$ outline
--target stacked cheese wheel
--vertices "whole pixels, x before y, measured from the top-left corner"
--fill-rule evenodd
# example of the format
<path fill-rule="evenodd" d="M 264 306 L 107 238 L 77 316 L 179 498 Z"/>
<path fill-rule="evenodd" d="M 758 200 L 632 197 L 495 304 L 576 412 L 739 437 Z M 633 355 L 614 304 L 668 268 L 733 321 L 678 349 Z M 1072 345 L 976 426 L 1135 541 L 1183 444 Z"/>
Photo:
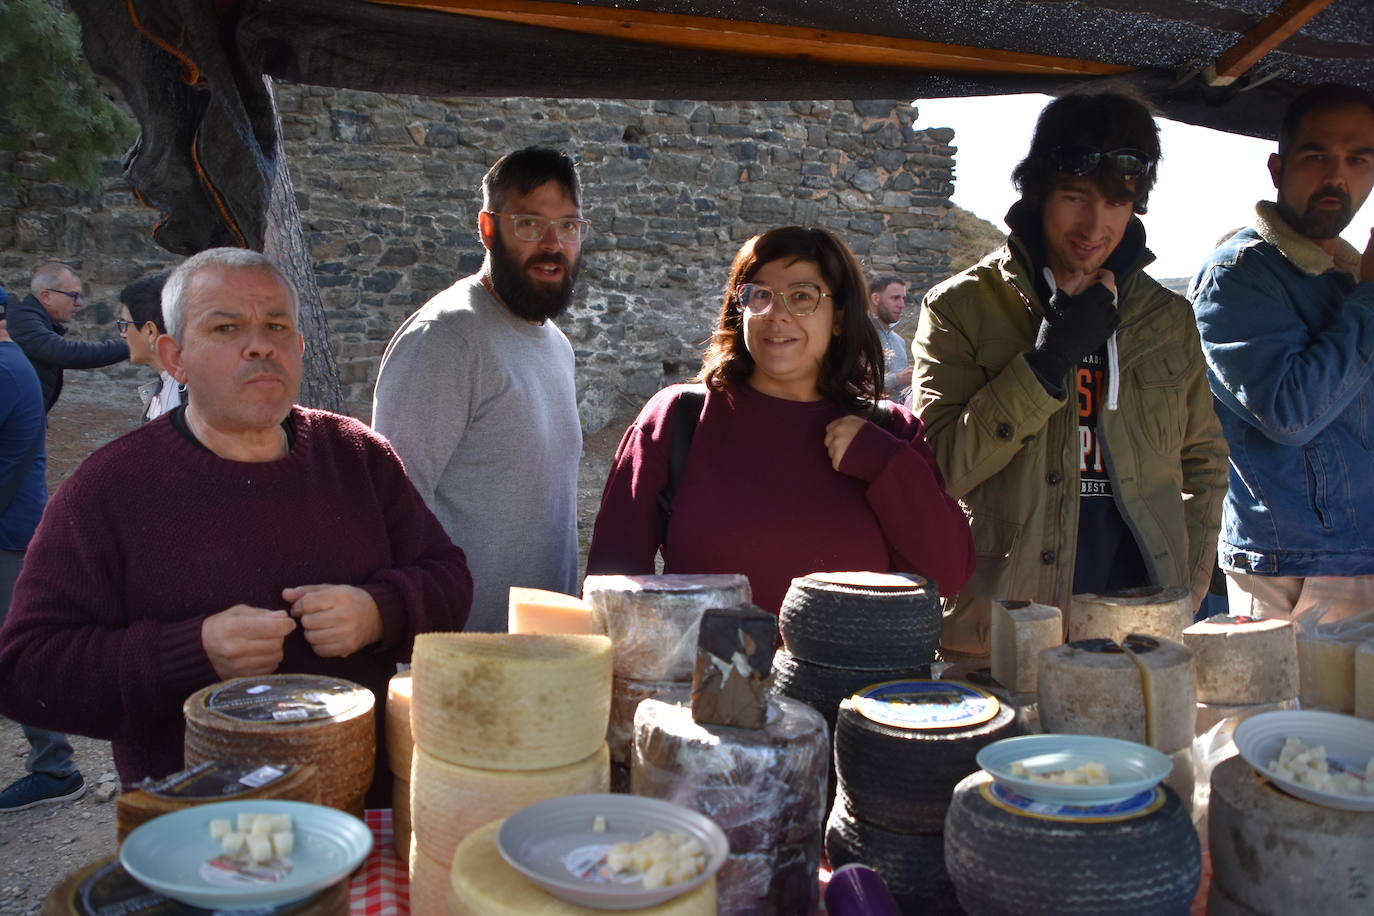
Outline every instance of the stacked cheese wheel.
<path fill-rule="evenodd" d="M 412 835 L 411 818 L 411 797 L 410 784 L 414 747 L 411 725 L 411 710 L 413 699 L 413 678 L 409 669 L 398 673 L 389 680 L 386 707 L 386 730 L 388 761 L 393 779 L 393 825 L 394 847 L 397 855 L 403 862 L 408 859 Z"/>
<path fill-rule="evenodd" d="M 1067 623 L 1067 637 L 1070 642 L 1091 639 L 1106 639 L 1119 642 L 1129 634 L 1136 633 L 1164 638 L 1176 642 L 1181 641 L 1183 630 L 1193 622 L 1193 604 L 1190 591 L 1182 586 L 1150 586 L 1120 590 L 1104 594 L 1083 593 L 1073 596 Z"/>
<path fill-rule="evenodd" d="M 584 584 L 584 600 L 591 605 L 594 628 L 610 637 L 614 646 L 614 677 L 607 737 L 612 763 L 612 780 L 616 791 L 628 789 L 635 709 L 643 699 L 655 698 L 671 702 L 686 702 L 690 696 L 701 616 L 708 610 L 744 606 L 752 600 L 748 579 L 741 575 L 676 575 L 588 576 Z"/>
<path fill-rule="evenodd" d="M 1183 642 L 1193 652 L 1197 707 L 1195 734 L 1203 736 L 1222 723 L 1227 737 L 1237 721 L 1256 713 L 1295 706 L 1299 691 L 1298 655 L 1293 624 L 1285 619 L 1215 615 L 1184 629 Z"/>
<path fill-rule="evenodd" d="M 225 764 L 213 761 L 201 764 L 119 796 L 116 806 L 117 841 L 121 842 L 133 829 L 158 816 L 185 808 L 220 801 L 269 799 L 319 803 L 319 785 L 315 766 L 271 763 L 245 764 Z"/>
<path fill-rule="evenodd" d="M 288 674 L 234 679 L 209 686 L 191 695 L 182 706 L 186 721 L 185 762 L 189 768 L 209 761 L 252 764 L 263 760 L 316 767 L 321 803 L 362 817 L 365 796 L 373 780 L 375 748 L 374 717 L 375 698 L 371 690 L 340 678 Z"/>
<path fill-rule="evenodd" d="M 830 747 L 823 718 L 807 705 L 781 696 L 770 701 L 766 724 L 761 730 L 696 723 L 690 708 L 651 699 L 641 702 L 635 716 L 632 782 L 634 794 L 661 798 L 700 812 L 719 824 L 729 840 L 730 855 L 717 876 L 719 912 L 724 916 L 738 916 L 766 912 L 786 916 L 812 913 L 818 900 L 817 869 L 819 865 L 824 788 Z"/>
<path fill-rule="evenodd" d="M 414 741 L 411 786 L 412 839 L 410 852 L 412 898 L 428 907 L 415 912 L 433 912 L 448 897 L 447 878 L 456 847 L 474 830 L 532 803 L 561 795 L 607 791 L 608 757 L 604 739 L 610 701 L 611 643 L 605 636 L 444 633 L 417 636 L 413 654 L 411 719 Z"/>
<path fill-rule="evenodd" d="M 598 911 L 568 903 L 552 896 L 513 869 L 500 854 L 496 839 L 502 822 L 493 822 L 475 830 L 465 838 L 456 850 L 449 876 L 446 908 L 442 907 L 443 901 L 427 891 L 419 902 L 412 891 L 412 912 L 420 916 L 516 916 L 590 916 Z M 716 884 L 714 878 L 694 890 L 651 908 L 616 910 L 628 916 L 714 916 L 716 912 Z"/>

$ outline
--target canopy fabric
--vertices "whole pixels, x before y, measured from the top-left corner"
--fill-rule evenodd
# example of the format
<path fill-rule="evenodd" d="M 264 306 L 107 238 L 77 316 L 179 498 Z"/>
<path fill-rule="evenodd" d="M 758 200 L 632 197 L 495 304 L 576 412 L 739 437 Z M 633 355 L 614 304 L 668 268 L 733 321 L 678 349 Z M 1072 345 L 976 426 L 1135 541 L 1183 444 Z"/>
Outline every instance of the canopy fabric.
<path fill-rule="evenodd" d="M 1096 80 L 1121 80 L 1139 88 L 1166 117 L 1234 132 L 1273 138 L 1282 107 L 1299 89 L 1321 82 L 1343 82 L 1374 90 L 1374 5 L 1364 0 L 1117 0 L 867 0 L 771 0 L 747 5 L 709 0 L 642 0 L 546 3 L 537 0 L 129 0 L 68 0 L 82 22 L 85 47 L 93 67 L 119 84 L 144 131 L 125 161 L 137 193 L 165 214 L 154 235 L 169 251 L 188 253 L 223 244 L 262 248 L 269 188 L 280 166 L 270 79 L 390 93 L 503 97 L 749 99 L 921 98 L 1028 92 L 1059 93 Z M 1221 62 L 1240 76 L 1215 79 Z"/>

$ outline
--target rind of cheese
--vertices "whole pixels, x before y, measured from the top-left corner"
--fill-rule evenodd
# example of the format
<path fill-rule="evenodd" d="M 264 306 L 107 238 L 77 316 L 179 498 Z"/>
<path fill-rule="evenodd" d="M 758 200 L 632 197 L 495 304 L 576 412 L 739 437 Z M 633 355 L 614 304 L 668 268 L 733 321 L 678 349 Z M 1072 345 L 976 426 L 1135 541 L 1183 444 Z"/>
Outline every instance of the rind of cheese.
<path fill-rule="evenodd" d="M 615 676 L 640 681 L 691 681 L 694 670 L 701 617 L 707 609 L 736 607 L 748 604 L 752 596 L 747 578 L 741 575 L 694 575 L 672 574 L 629 576 L 616 575 L 588 576 L 584 583 L 583 597 L 592 605 L 597 632 L 607 633 L 615 645 Z"/>
<path fill-rule="evenodd" d="M 598 633 L 592 614 L 591 605 L 583 599 L 552 591 L 530 588 L 510 587 L 508 603 L 508 632 L 513 633 L 536 634 L 572 634 L 589 635 Z"/>
<path fill-rule="evenodd" d="M 1111 594 L 1084 593 L 1072 596 L 1066 624 L 1068 641 L 1102 638 L 1119 642 L 1132 632 L 1165 638 L 1176 642 L 1181 641 L 1183 630 L 1192 623 L 1193 611 L 1190 591 L 1180 586 L 1127 589 Z"/>
<path fill-rule="evenodd" d="M 501 823 L 497 821 L 475 830 L 458 846 L 449 875 L 450 885 L 447 913 L 451 916 L 585 916 L 590 910 L 555 898 L 515 871 L 501 856 L 497 848 L 496 839 Z M 680 895 L 654 907 L 616 911 L 641 916 L 715 916 L 717 892 L 714 876 L 691 892 Z M 444 913 L 442 909 L 430 911 L 414 909 L 415 913 Z"/>
<path fill-rule="evenodd" d="M 991 620 L 991 673 L 993 678 L 1014 694 L 1031 694 L 1037 690 L 1038 652 L 1064 642 L 1061 610 L 1052 606 L 1020 601 L 993 601 Z"/>
<path fill-rule="evenodd" d="M 447 864 L 460 841 L 477 828 L 495 820 L 499 820 L 530 804 L 551 798 L 584 793 L 604 793 L 609 791 L 609 755 L 604 742 L 593 755 L 567 766 L 547 770 L 505 771 L 484 770 L 447 763 L 427 753 L 423 746 L 417 748 L 412 783 L 412 827 L 416 842 L 433 858 Z"/>
<path fill-rule="evenodd" d="M 656 699 L 675 704 L 689 704 L 691 699 L 691 682 L 645 682 L 615 677 L 613 681 L 610 714 L 607 733 L 607 741 L 613 762 L 627 765 L 632 758 L 635 712 L 639 704 L 645 699 Z"/>
<path fill-rule="evenodd" d="M 1300 676 L 1300 696 L 1302 707 L 1328 709 L 1347 714 L 1353 712 L 1355 697 L 1355 656 L 1359 643 L 1325 635 L 1319 631 L 1315 633 L 1298 633 L 1296 639 Z"/>
<path fill-rule="evenodd" d="M 1152 636 L 1147 638 L 1159 645 L 1151 651 L 1132 651 L 1128 653 L 1139 669 L 1145 703 L 1146 721 L 1146 743 L 1169 755 L 1191 746 L 1196 716 L 1194 664 L 1191 651 L 1183 644 Z M 1125 641 L 1128 646 L 1142 634 L 1129 634 Z"/>
<path fill-rule="evenodd" d="M 407 780 L 411 769 L 411 756 L 413 752 L 413 741 L 411 725 L 411 712 L 413 701 L 413 680 L 411 672 L 407 670 L 396 674 L 389 680 L 386 704 L 386 730 L 388 761 L 392 774 Z"/>
<path fill-rule="evenodd" d="M 1182 640 L 1194 654 L 1197 702 L 1225 706 L 1275 703 L 1296 697 L 1299 689 L 1296 633 L 1290 621 L 1278 618 L 1238 618 L 1225 615 L 1217 615 L 1185 628 Z"/>
<path fill-rule="evenodd" d="M 429 914 L 439 916 L 452 911 L 448 908 L 450 891 L 448 866 L 427 853 L 418 843 L 412 843 L 408 855 L 409 875 L 409 894 L 410 912 L 418 916 Z"/>
<path fill-rule="evenodd" d="M 416 637 L 413 658 L 414 697 L 411 721 L 416 745 L 441 760 L 465 766 L 493 770 L 544 770 L 575 763 L 595 754 L 604 743 L 610 708 L 612 655 L 611 641 L 604 636 L 473 633 L 428 633 Z"/>
<path fill-rule="evenodd" d="M 408 862 L 410 848 L 412 844 L 411 789 L 409 781 L 398 778 L 393 782 L 393 847 L 399 860 Z"/>
<path fill-rule="evenodd" d="M 1374 638 L 1363 643 L 1357 648 L 1356 657 L 1354 712 L 1356 716 L 1374 721 Z"/>

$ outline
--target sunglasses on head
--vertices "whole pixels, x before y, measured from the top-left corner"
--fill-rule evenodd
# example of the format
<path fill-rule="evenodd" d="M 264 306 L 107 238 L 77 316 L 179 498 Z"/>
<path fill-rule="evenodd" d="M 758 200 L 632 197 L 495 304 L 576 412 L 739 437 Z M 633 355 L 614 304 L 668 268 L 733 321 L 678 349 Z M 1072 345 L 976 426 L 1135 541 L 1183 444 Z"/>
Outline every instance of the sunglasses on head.
<path fill-rule="evenodd" d="M 1084 146 L 1055 147 L 1051 152 L 1051 157 L 1056 169 L 1062 172 L 1078 176 L 1090 175 L 1103 168 L 1123 179 L 1134 179 L 1143 176 L 1153 164 L 1149 156 L 1140 150 L 1126 148 L 1104 151 Z"/>

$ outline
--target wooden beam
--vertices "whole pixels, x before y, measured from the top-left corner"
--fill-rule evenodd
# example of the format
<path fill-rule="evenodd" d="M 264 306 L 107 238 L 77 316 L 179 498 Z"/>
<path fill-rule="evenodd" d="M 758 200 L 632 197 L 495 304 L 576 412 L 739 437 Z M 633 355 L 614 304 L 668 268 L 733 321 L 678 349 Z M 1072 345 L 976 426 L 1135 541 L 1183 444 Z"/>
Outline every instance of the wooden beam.
<path fill-rule="evenodd" d="M 1125 65 L 865 34 L 737 20 L 535 0 L 368 0 L 375 3 L 416 8 L 546 27 L 667 47 L 761 57 L 786 58 L 832 64 L 931 71 L 1047 75 L 1111 75 L 1135 69 Z"/>
<path fill-rule="evenodd" d="M 1214 85 L 1228 85 L 1249 70 L 1265 55 L 1279 46 L 1330 4 L 1333 0 L 1285 0 L 1280 7 L 1243 35 L 1237 43 L 1218 57 L 1205 74 L 1208 82 Z"/>

